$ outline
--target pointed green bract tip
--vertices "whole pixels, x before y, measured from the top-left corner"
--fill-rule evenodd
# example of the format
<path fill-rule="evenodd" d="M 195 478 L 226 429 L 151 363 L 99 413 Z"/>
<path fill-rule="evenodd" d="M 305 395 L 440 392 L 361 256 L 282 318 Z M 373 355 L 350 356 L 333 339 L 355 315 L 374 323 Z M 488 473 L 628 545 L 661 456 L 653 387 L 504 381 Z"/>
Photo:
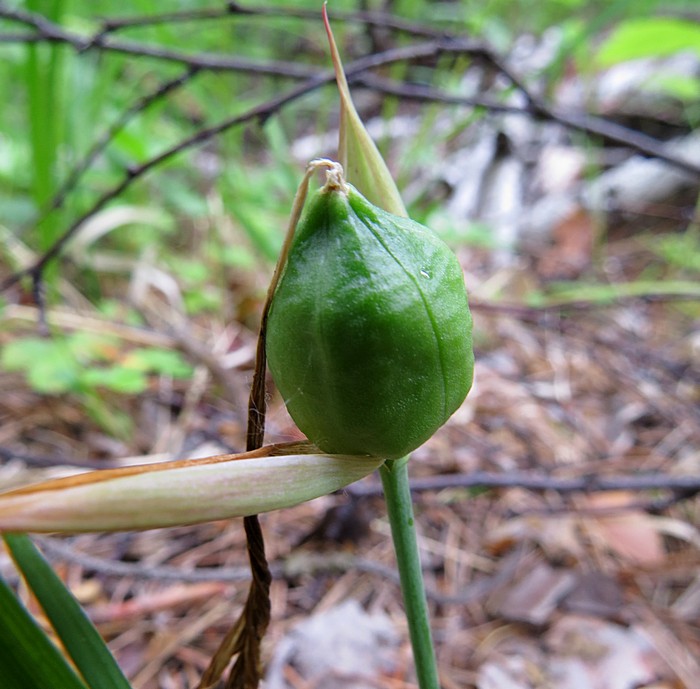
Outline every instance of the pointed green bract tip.
<path fill-rule="evenodd" d="M 377 147 L 367 131 L 353 103 L 337 46 L 334 39 L 324 3 L 323 10 L 324 23 L 326 30 L 340 98 L 340 119 L 338 153 L 338 158 L 345 171 L 347 181 L 351 183 L 375 205 L 398 216 L 408 217 L 408 214 L 395 183 Z"/>

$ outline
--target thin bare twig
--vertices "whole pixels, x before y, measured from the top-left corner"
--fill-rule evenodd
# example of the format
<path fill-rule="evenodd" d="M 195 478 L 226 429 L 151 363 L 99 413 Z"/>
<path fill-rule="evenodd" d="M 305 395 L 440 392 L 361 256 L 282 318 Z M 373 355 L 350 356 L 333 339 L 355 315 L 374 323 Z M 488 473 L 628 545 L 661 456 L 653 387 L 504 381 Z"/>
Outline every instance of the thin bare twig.
<path fill-rule="evenodd" d="M 485 97 L 465 97 L 440 91 L 430 87 L 420 85 L 401 83 L 373 75 L 359 75 L 352 81 L 373 90 L 410 100 L 485 108 L 493 112 L 528 115 L 539 119 L 555 122 L 568 129 L 576 130 L 592 136 L 598 136 L 608 141 L 625 147 L 647 156 L 661 160 L 687 173 L 700 180 L 700 165 L 669 151 L 663 143 L 643 133 L 633 130 L 601 117 L 584 113 L 571 113 L 552 108 L 533 95 L 529 89 L 519 80 L 513 82 L 524 95 L 529 103 L 525 107 L 511 106 Z M 515 81 L 516 76 L 509 74 L 510 79 Z"/>
<path fill-rule="evenodd" d="M 679 493 L 689 497 L 700 492 L 700 476 L 675 476 L 664 474 L 656 474 L 621 476 L 611 476 L 589 475 L 572 478 L 562 478 L 522 472 L 509 472 L 507 475 L 478 471 L 468 473 L 450 474 L 411 480 L 411 490 L 416 492 L 471 488 L 519 488 L 535 491 L 550 491 L 560 493 L 586 493 L 620 491 L 657 491 L 664 490 Z M 380 483 L 372 484 L 363 483 L 350 486 L 346 489 L 352 496 L 359 497 L 382 495 L 382 489 Z"/>
<path fill-rule="evenodd" d="M 35 263 L 7 277 L 0 285 L 0 293 L 25 277 L 35 277 L 40 274 L 48 263 L 59 255 L 84 222 L 93 216 L 118 197 L 136 181 L 161 164 L 180 153 L 203 143 L 215 136 L 233 127 L 257 120 L 264 120 L 288 103 L 301 97 L 319 86 L 319 79 L 313 79 L 298 86 L 284 94 L 252 108 L 244 113 L 230 118 L 209 128 L 200 130 L 188 138 L 138 166 L 129 169 L 121 182 L 102 194 L 92 206 L 72 223 L 56 241 Z M 322 82 L 330 81 L 332 77 L 328 75 Z"/>
<path fill-rule="evenodd" d="M 374 65 L 370 56 L 358 62 L 364 62 L 360 72 L 347 71 L 348 80 L 360 73 L 389 62 L 435 57 L 444 54 L 466 54 L 482 59 L 507 78 L 524 96 L 527 102 L 524 108 L 511 107 L 486 98 L 466 98 L 411 84 L 401 84 L 372 76 L 354 80 L 372 89 L 409 99 L 485 107 L 493 111 L 520 113 L 556 122 L 565 127 L 603 138 L 664 161 L 700 179 L 700 165 L 668 152 L 662 142 L 604 118 L 585 113 L 574 113 L 552 108 L 530 90 L 522 79 L 483 41 L 455 37 L 434 29 L 419 31 L 418 27 L 383 14 L 334 12 L 334 19 L 364 22 L 368 24 L 407 31 L 434 39 L 424 43 L 401 48 L 387 62 L 387 52 L 378 54 Z M 177 62 L 196 70 L 236 71 L 297 79 L 307 79 L 320 76 L 317 70 L 304 65 L 275 61 L 260 62 L 238 57 L 197 54 L 189 55 L 163 47 L 109 39 L 106 33 L 124 27 L 219 16 L 229 14 L 268 16 L 280 12 L 275 8 L 248 8 L 230 2 L 226 8 L 128 18 L 120 20 L 106 20 L 103 29 L 92 37 L 81 36 L 47 20 L 41 15 L 0 6 L 0 18 L 16 21 L 34 29 L 41 40 L 67 43 L 79 51 L 95 48 Z M 304 10 L 289 10 L 283 14 L 306 19 L 315 18 L 316 12 Z M 18 38 L 16 34 L 4 34 L 5 39 Z"/>
<path fill-rule="evenodd" d="M 84 222 L 93 216 L 118 197 L 136 181 L 158 166 L 184 151 L 193 148 L 234 127 L 254 121 L 264 122 L 271 116 L 290 103 L 334 80 L 334 75 L 330 70 L 319 74 L 282 94 L 252 108 L 241 114 L 233 116 L 217 124 L 199 131 L 143 163 L 128 170 L 122 181 L 102 194 L 89 209 L 76 219 L 45 253 L 33 264 L 7 277 L 0 285 L 0 293 L 26 277 L 31 277 L 34 282 L 39 278 L 46 265 L 60 254 Z M 407 48 L 394 49 L 359 59 L 350 64 L 346 71 L 348 76 L 352 77 L 372 68 L 421 56 L 433 55 L 442 48 L 441 43 L 431 43 Z"/>
<path fill-rule="evenodd" d="M 21 32 L 0 32 L 0 44 L 21 43 L 38 43 L 45 42 L 46 39 L 39 33 Z"/>
<path fill-rule="evenodd" d="M 0 3 L 0 18 L 16 22 L 34 29 L 43 41 L 68 44 L 79 52 L 95 49 L 142 57 L 148 57 L 164 61 L 179 63 L 191 68 L 206 69 L 212 71 L 236 71 L 297 79 L 307 79 L 317 74 L 317 69 L 296 63 L 278 61 L 258 61 L 236 56 L 209 55 L 204 53 L 188 54 L 173 50 L 169 48 L 131 41 L 111 39 L 107 36 L 98 36 L 86 37 L 68 30 L 48 20 L 40 14 L 10 8 Z"/>
<path fill-rule="evenodd" d="M 586 493 L 621 491 L 667 491 L 692 495 L 700 492 L 700 475 L 682 475 L 678 476 L 659 473 L 601 476 L 596 474 L 565 478 L 548 475 L 540 475 L 529 472 L 512 472 L 500 474 L 494 472 L 476 471 L 476 472 L 448 474 L 411 480 L 411 491 L 424 492 L 468 488 L 519 488 L 535 491 L 549 491 L 564 494 L 581 492 Z M 70 460 L 48 456 L 28 455 L 0 446 L 0 459 L 19 459 L 38 466 L 71 465 L 88 468 L 108 468 L 122 465 L 104 460 Z M 344 490 L 355 497 L 382 496 L 382 486 L 378 483 L 355 483 Z"/>
<path fill-rule="evenodd" d="M 35 30 L 37 34 L 1 34 L 8 41 L 13 39 L 25 41 L 32 39 L 68 44 L 79 52 L 95 49 L 180 63 L 193 68 L 215 71 L 234 71 L 297 79 L 306 79 L 319 75 L 318 70 L 310 66 L 284 61 L 258 61 L 238 56 L 182 53 L 160 45 L 156 46 L 138 42 L 112 39 L 103 30 L 92 36 L 84 36 L 68 30 L 36 13 L 10 8 L 0 2 L 0 18 L 19 23 Z M 417 58 L 434 55 L 444 52 L 470 53 L 480 56 L 485 56 L 497 63 L 498 59 L 482 41 L 447 36 L 443 33 L 430 31 L 419 32 L 416 26 L 415 32 L 432 39 L 424 43 L 395 50 L 407 50 L 409 56 Z M 385 25 L 388 20 L 384 14 L 383 19 L 376 22 Z M 364 17 L 371 23 L 371 12 Z M 401 26 L 401 22 L 397 20 L 395 24 Z M 308 18 L 319 15 L 310 14 Z"/>
<path fill-rule="evenodd" d="M 509 316 L 525 322 L 535 323 L 547 329 L 549 315 L 555 313 L 576 311 L 583 312 L 595 309 L 599 310 L 616 307 L 626 303 L 668 303 L 692 301 L 698 301 L 700 295 L 693 292 L 680 291 L 674 292 L 651 292 L 644 294 L 616 294 L 605 300 L 580 298 L 580 299 L 564 299 L 557 301 L 555 296 L 544 303 L 535 305 L 522 303 L 486 300 L 475 298 L 470 298 L 470 310 L 483 313 Z"/>
<path fill-rule="evenodd" d="M 199 68 L 193 67 L 176 77 L 159 85 L 154 91 L 141 97 L 122 113 L 120 117 L 99 137 L 85 155 L 68 174 L 60 187 L 37 218 L 28 222 L 25 226 L 41 224 L 52 212 L 62 207 L 67 197 L 77 186 L 83 175 L 104 151 L 114 139 L 134 117 L 147 110 L 154 104 L 161 100 L 177 89 L 182 87 L 201 71 Z M 21 229 L 18 234 L 23 234 Z"/>
<path fill-rule="evenodd" d="M 96 36 L 131 28 L 176 23 L 188 23 L 238 17 L 255 18 L 277 18 L 307 20 L 319 20 L 319 10 L 302 8 L 271 6 L 246 6 L 236 2 L 228 2 L 224 7 L 220 7 L 170 12 L 141 16 L 106 18 L 102 19 L 102 27 Z M 355 12 L 349 11 L 333 10 L 333 21 L 359 23 L 374 27 L 390 29 L 411 35 L 435 38 L 447 35 L 443 28 L 414 23 L 382 12 L 362 11 Z"/>
<path fill-rule="evenodd" d="M 0 459 L 5 461 L 20 460 L 31 466 L 47 467 L 64 466 L 73 466 L 88 469 L 96 469 L 115 468 L 120 465 L 109 461 L 91 460 L 84 460 L 73 458 L 65 460 L 59 457 L 43 455 L 30 454 L 12 450 L 6 447 L 0 446 Z"/>
<path fill-rule="evenodd" d="M 74 547 L 70 540 L 36 536 L 36 541 L 47 554 L 53 559 L 59 559 L 76 563 L 86 569 L 110 576 L 121 577 L 137 577 L 141 579 L 155 579 L 161 581 L 176 581 L 199 582 L 213 581 L 232 582 L 246 581 L 250 579 L 250 569 L 244 566 L 238 567 L 204 568 L 188 569 L 164 565 L 150 565 L 139 562 L 124 562 L 95 556 Z"/>
<path fill-rule="evenodd" d="M 88 570 L 112 577 L 133 577 L 142 580 L 173 581 L 193 583 L 210 582 L 237 582 L 249 580 L 251 576 L 248 567 L 217 567 L 188 569 L 166 565 L 149 565 L 142 562 L 125 562 L 95 556 L 73 547 L 70 541 L 48 537 L 34 537 L 49 559 L 74 563 Z M 356 571 L 374 575 L 399 586 L 399 574 L 395 568 L 342 551 L 317 554 L 305 553 L 303 557 L 292 556 L 286 560 L 270 563 L 270 570 L 276 578 L 283 577 L 296 578 L 301 571 L 306 574 Z M 472 602 L 499 584 L 502 576 L 497 575 L 491 579 L 476 582 L 456 594 L 447 594 L 427 586 L 426 594 L 431 601 L 443 605 L 462 605 Z"/>
<path fill-rule="evenodd" d="M 349 81 L 406 98 L 487 107 L 495 111 L 516 112 L 554 121 L 564 126 L 607 138 L 648 155 L 656 157 L 700 178 L 700 166 L 671 154 L 658 141 L 605 120 L 587 115 L 555 112 L 530 92 L 523 82 L 506 67 L 483 43 L 467 39 L 441 38 L 428 42 L 390 50 L 359 59 L 349 65 L 346 72 Z M 226 68 L 295 77 L 307 76 L 307 80 L 290 91 L 216 125 L 199 131 L 181 142 L 144 163 L 129 170 L 122 181 L 99 198 L 88 211 L 74 221 L 49 249 L 32 265 L 6 278 L 0 285 L 0 293 L 24 277 L 31 277 L 34 283 L 38 282 L 46 265 L 60 254 L 82 223 L 123 193 L 133 182 L 178 153 L 198 145 L 231 128 L 255 120 L 262 122 L 291 102 L 332 81 L 333 76 L 330 72 L 318 73 L 308 79 L 310 71 L 305 68 L 300 71 L 282 69 L 275 63 L 261 64 L 232 60 Z M 528 105 L 520 110 L 485 99 L 463 98 L 424 87 L 393 82 L 364 74 L 367 70 L 395 62 L 437 57 L 443 53 L 467 54 L 487 60 L 506 75 L 525 96 Z M 31 26 L 47 40 L 58 40 L 69 43 L 80 50 L 89 47 L 85 38 L 68 32 L 39 15 L 7 8 L 0 3 L 0 16 Z M 224 68 L 219 60 L 192 60 L 176 58 L 195 70 Z M 160 56 L 159 50 L 138 48 L 136 54 Z M 104 39 L 96 45 L 102 49 L 115 49 L 113 43 L 107 44 Z"/>

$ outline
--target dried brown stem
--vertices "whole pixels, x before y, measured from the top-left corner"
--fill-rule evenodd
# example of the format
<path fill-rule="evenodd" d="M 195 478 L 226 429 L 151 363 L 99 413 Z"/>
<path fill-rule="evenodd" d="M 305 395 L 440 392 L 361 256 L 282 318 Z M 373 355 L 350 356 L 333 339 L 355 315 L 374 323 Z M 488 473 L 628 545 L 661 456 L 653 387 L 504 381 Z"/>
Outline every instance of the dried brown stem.
<path fill-rule="evenodd" d="M 257 516 L 243 518 L 252 577 L 252 582 L 242 615 L 227 634 L 206 671 L 198 689 L 206 689 L 214 684 L 221 676 L 230 658 L 238 654 L 226 684 L 226 689 L 256 689 L 262 674 L 260 654 L 262 640 L 270 620 L 270 604 L 269 593 L 271 581 L 271 573 L 266 559 L 263 534 Z M 280 277 L 284 269 L 288 252 L 305 202 L 309 180 L 316 170 L 323 167 L 340 167 L 330 161 L 320 160 L 309 164 L 295 197 L 286 236 L 268 291 L 262 314 L 257 346 L 255 367 L 248 408 L 247 449 L 254 450 L 262 446 L 264 438 L 266 405 L 265 394 L 265 381 L 266 361 L 265 342 L 267 319 L 274 294 Z"/>

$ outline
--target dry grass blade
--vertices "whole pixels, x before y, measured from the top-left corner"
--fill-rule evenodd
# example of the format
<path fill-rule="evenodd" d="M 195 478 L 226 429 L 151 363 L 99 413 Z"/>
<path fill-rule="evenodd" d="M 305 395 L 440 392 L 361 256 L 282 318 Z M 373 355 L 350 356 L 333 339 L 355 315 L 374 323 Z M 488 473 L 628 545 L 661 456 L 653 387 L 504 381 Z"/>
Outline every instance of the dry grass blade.
<path fill-rule="evenodd" d="M 226 684 L 226 689 L 256 689 L 262 675 L 261 650 L 261 642 L 269 625 L 271 608 L 270 595 L 271 574 L 265 555 L 263 535 L 257 517 L 244 519 L 244 524 L 253 579 L 242 617 L 245 625 L 242 631 L 240 652 Z"/>
<path fill-rule="evenodd" d="M 265 553 L 264 539 L 257 515 L 243 518 L 252 577 L 252 582 L 243 612 L 216 651 L 202 679 L 201 689 L 211 686 L 221 677 L 229 660 L 239 653 L 226 684 L 227 689 L 254 689 L 258 686 L 262 673 L 260 645 L 270 620 L 270 593 L 271 575 Z M 248 419 L 246 442 L 248 451 L 259 449 L 263 444 L 265 428 L 266 398 L 265 380 L 266 358 L 265 341 L 267 318 L 278 281 L 285 264 L 287 253 L 305 202 L 309 180 L 314 171 L 320 167 L 327 167 L 327 161 L 315 161 L 308 166 L 294 199 L 286 238 L 271 280 L 263 310 L 257 344 L 255 366 L 248 406 Z"/>
<path fill-rule="evenodd" d="M 243 612 L 220 644 L 203 676 L 197 689 L 208 689 L 218 682 L 231 658 L 238 654 L 226 684 L 226 689 L 257 689 L 262 673 L 260 645 L 270 620 L 270 591 L 271 575 L 265 553 L 264 539 L 257 515 L 244 517 L 244 524 L 252 581 Z M 248 449 L 257 449 L 262 445 L 265 422 L 265 385 L 264 381 L 265 367 L 264 320 L 258 342 L 255 370 L 249 403 L 247 441 Z"/>
<path fill-rule="evenodd" d="M 211 660 L 199 683 L 195 689 L 209 689 L 215 685 L 223 674 L 232 657 L 241 650 L 241 640 L 244 628 L 246 623 L 245 616 L 242 614 L 228 632 Z"/>

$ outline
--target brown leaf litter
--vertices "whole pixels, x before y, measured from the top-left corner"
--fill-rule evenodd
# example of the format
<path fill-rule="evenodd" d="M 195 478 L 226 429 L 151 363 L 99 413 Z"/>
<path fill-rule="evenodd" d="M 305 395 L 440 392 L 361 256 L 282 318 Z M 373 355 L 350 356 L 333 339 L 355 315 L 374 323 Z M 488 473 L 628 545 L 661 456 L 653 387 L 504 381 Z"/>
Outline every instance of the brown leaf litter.
<path fill-rule="evenodd" d="M 416 511 L 442 683 L 447 689 L 694 689 L 700 674 L 700 540 L 697 496 L 667 490 L 576 493 L 515 488 L 469 489 L 450 487 L 415 493 Z M 522 304 L 523 285 L 545 284 L 527 265 L 495 269 L 476 249 L 462 256 L 475 304 L 477 365 L 475 387 L 462 408 L 411 460 L 413 478 L 487 471 L 505 475 L 517 471 L 559 478 L 645 474 L 698 475 L 700 468 L 696 304 L 635 300 L 544 310 Z M 416 686 L 384 506 L 371 476 L 355 495 L 352 490 L 261 517 L 273 574 L 271 627 L 264 647 L 272 686 L 296 689 L 326 686 L 399 688 Z M 59 573 L 80 598 L 136 689 L 186 689 L 195 686 L 225 631 L 240 611 L 247 589 L 245 541 L 240 521 L 135 533 L 54 537 L 40 541 Z M 1 373 L 0 485 L 3 489 L 87 467 L 158 461 L 172 455 L 202 456 L 242 448 L 247 388 L 255 334 L 242 324 L 233 327 L 213 318 L 192 329 L 215 361 L 243 351 L 225 378 L 212 372 L 206 357 L 195 360 L 202 373 L 186 382 L 154 377 L 147 392 L 132 397 L 104 394 L 105 404 L 135 420 L 134 435 L 116 441 L 86 416 L 75 396 L 38 396 L 17 374 Z M 315 675 L 289 645 L 308 638 L 308 624 L 335 632 L 342 623 L 335 615 L 352 602 L 356 625 L 380 623 L 372 652 L 337 634 L 337 657 L 354 652 L 356 660 L 335 664 L 327 649 Z M 607 244 L 608 260 L 625 279 L 663 267 L 644 241 L 625 237 Z M 267 441 L 289 440 L 299 437 L 278 398 L 272 398 Z M 561 244 L 562 260 L 583 270 L 588 245 Z M 499 301 L 479 290 L 499 269 Z M 0 553 L 0 572 L 12 581 L 18 581 L 6 555 Z M 32 329 L 17 325 L 0 333 L 2 343 Z M 151 295 L 150 312 L 163 311 L 163 304 Z M 158 333 L 163 318 L 150 327 Z"/>

